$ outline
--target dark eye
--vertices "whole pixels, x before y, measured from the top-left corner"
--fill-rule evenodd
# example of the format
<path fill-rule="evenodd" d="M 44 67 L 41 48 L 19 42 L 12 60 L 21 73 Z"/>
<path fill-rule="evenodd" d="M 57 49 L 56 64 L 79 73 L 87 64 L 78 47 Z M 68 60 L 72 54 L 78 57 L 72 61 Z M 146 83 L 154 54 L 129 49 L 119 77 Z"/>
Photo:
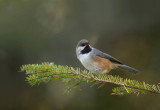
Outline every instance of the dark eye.
<path fill-rule="evenodd" d="M 83 44 L 81 45 L 82 47 L 86 45 L 87 44 Z"/>
<path fill-rule="evenodd" d="M 81 46 L 83 47 L 87 45 L 88 45 L 87 41 L 86 43 L 82 43 Z"/>

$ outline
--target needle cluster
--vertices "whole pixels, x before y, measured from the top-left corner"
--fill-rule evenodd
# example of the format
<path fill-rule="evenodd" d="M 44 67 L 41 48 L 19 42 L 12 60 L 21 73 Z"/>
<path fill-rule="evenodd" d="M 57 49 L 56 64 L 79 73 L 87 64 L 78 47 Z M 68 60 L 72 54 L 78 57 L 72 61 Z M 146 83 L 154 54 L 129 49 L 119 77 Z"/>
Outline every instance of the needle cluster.
<path fill-rule="evenodd" d="M 38 64 L 32 64 L 22 65 L 21 67 L 21 71 L 26 73 L 27 75 L 26 80 L 31 86 L 38 85 L 41 83 L 46 83 L 55 80 L 61 80 L 65 83 L 65 87 L 67 90 L 71 90 L 72 88 L 79 87 L 81 83 L 91 83 L 94 85 L 100 85 L 97 87 L 102 87 L 104 84 L 109 83 L 116 85 L 114 86 L 116 87 L 112 89 L 112 95 L 118 95 L 131 94 L 135 94 L 139 95 L 140 94 L 153 93 L 160 94 L 160 86 L 158 85 L 154 85 L 148 84 L 145 82 L 141 82 L 134 80 L 123 78 L 119 76 L 108 75 L 104 74 L 92 74 L 85 70 L 80 70 L 79 68 L 75 68 L 67 66 L 57 65 L 53 63 L 45 62 L 46 63 Z"/>

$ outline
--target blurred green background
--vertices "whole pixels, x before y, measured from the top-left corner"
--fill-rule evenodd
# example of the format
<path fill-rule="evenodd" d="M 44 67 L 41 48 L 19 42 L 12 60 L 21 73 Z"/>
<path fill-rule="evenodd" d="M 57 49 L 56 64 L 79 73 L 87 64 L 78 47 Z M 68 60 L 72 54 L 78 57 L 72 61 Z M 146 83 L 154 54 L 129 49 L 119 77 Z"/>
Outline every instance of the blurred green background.
<path fill-rule="evenodd" d="M 93 46 L 101 50 L 110 54 L 123 62 L 140 70 L 141 74 L 137 75 L 133 75 L 120 70 L 114 72 L 121 76 L 141 81 L 145 81 L 152 84 L 156 84 L 160 82 L 160 12 L 160 1 L 156 0 L 149 1 L 143 0 L 0 0 L 0 65 L 1 69 L 0 74 L 0 109 L 3 110 L 80 110 L 84 109 L 91 110 L 137 110 L 160 110 L 160 95 L 150 94 L 137 96 L 133 95 L 123 96 L 112 96 L 110 95 L 113 85 L 107 85 L 102 88 L 98 89 L 95 87 L 91 88 L 85 83 L 82 90 L 74 90 L 69 94 L 64 94 L 64 85 L 60 82 L 52 82 L 38 86 L 31 87 L 25 80 L 25 74 L 20 72 L 20 66 L 24 64 L 31 64 L 45 62 L 55 62 L 56 64 L 67 65 L 84 69 L 76 57 L 75 50 L 77 42 L 83 38 L 85 38 L 89 40 Z"/>

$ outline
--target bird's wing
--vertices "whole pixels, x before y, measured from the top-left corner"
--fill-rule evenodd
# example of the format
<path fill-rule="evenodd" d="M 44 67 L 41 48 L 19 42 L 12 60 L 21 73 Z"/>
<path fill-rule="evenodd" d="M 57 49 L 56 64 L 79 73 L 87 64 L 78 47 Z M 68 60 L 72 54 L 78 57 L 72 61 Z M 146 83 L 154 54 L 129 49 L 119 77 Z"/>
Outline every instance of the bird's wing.
<path fill-rule="evenodd" d="M 115 58 L 111 56 L 108 54 L 102 52 L 97 49 L 93 48 L 92 50 L 93 54 L 99 57 L 108 59 L 112 62 L 116 64 L 123 64 Z"/>

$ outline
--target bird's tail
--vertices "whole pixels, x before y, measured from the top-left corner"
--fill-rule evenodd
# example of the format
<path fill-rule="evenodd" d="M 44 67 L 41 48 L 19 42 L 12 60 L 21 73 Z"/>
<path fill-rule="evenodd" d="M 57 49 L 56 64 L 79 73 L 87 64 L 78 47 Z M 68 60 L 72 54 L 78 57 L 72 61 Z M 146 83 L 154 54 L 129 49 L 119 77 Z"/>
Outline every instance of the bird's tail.
<path fill-rule="evenodd" d="M 131 73 L 135 74 L 139 73 L 139 71 L 129 66 L 125 65 L 124 66 L 123 64 L 118 66 L 119 68 Z"/>

